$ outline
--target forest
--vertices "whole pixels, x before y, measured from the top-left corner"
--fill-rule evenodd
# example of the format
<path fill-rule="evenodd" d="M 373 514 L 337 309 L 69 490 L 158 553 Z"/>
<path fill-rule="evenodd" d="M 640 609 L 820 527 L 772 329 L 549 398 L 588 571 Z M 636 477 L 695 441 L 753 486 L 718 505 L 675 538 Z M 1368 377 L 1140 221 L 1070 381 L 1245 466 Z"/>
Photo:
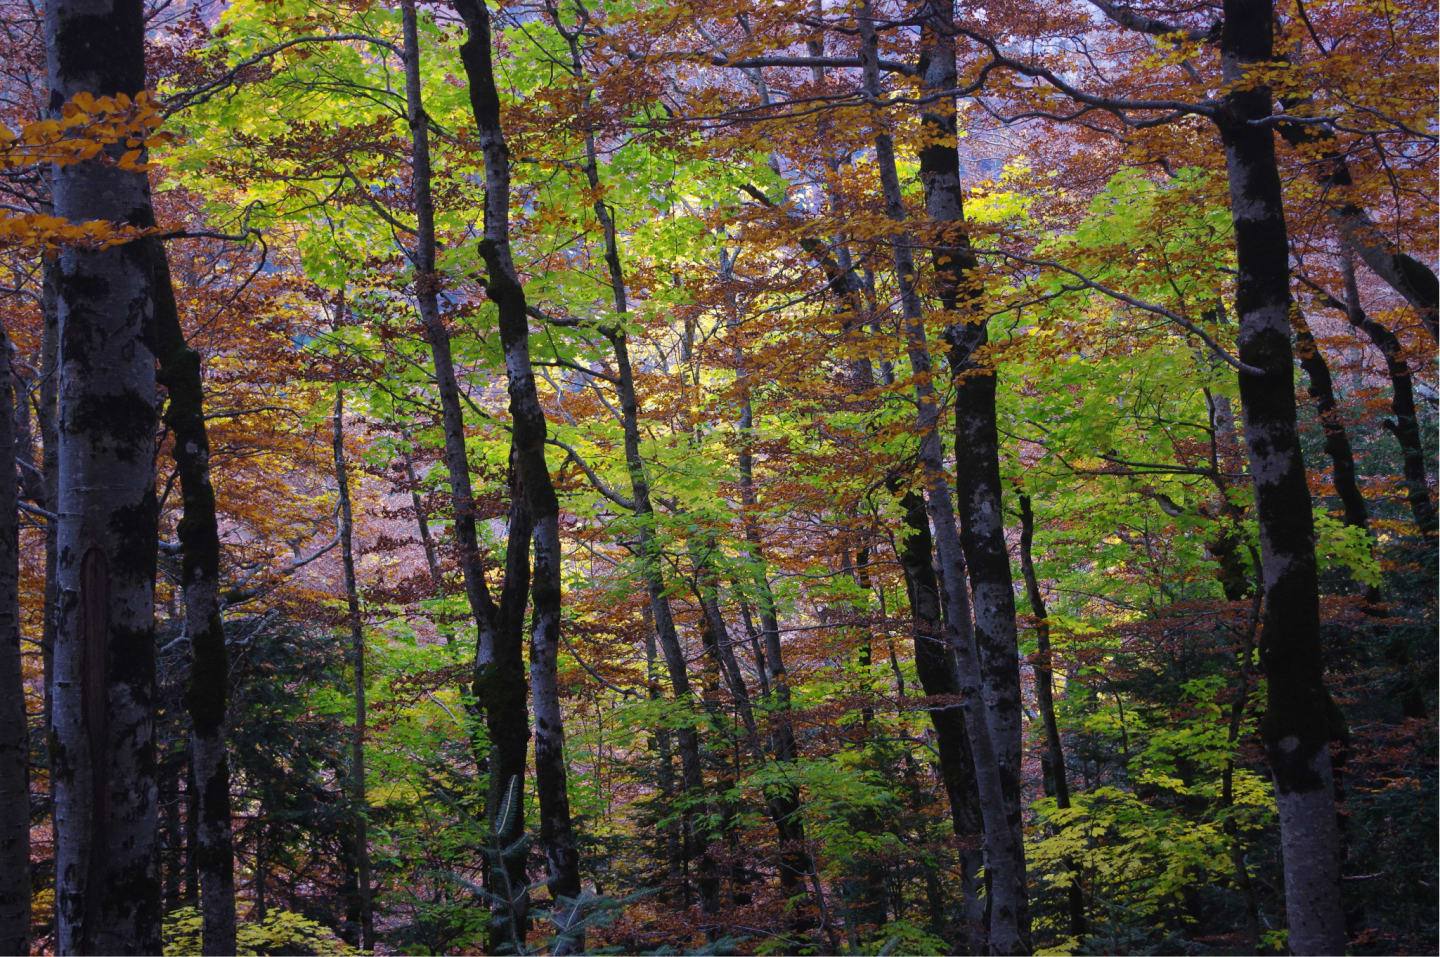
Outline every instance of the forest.
<path fill-rule="evenodd" d="M 0 954 L 1433 954 L 1440 945 L 1437 759 L 1437 7 L 1417 0 L 0 0 L 0 799 Z"/>

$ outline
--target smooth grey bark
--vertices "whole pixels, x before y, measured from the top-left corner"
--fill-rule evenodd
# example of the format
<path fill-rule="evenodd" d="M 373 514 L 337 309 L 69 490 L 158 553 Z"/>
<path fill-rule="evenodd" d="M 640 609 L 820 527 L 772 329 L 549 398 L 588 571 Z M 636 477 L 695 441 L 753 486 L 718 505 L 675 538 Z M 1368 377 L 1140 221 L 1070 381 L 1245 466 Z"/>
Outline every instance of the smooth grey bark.
<path fill-rule="evenodd" d="M 130 243 L 104 249 L 64 248 L 58 255 L 59 397 L 57 612 L 53 677 L 52 771 L 55 783 L 57 953 L 159 953 L 161 897 L 156 850 L 154 589 L 157 509 L 154 484 L 156 359 L 147 340 L 153 316 L 153 273 L 144 243 Z M 77 93 L 137 95 L 145 86 L 144 18 L 141 0 L 55 0 L 45 6 L 45 31 L 53 116 Z M 54 168 L 54 215 L 70 221 L 97 220 L 142 227 L 152 220 L 147 177 L 98 158 Z M 123 141 L 106 148 L 111 160 L 125 149 Z"/>
<path fill-rule="evenodd" d="M 10 339 L 0 326 L 0 953 L 27 954 L 29 950 L 31 883 L 30 858 L 29 736 L 25 702 L 19 619 L 19 518 L 16 449 L 16 425 Z"/>
<path fill-rule="evenodd" d="M 1440 310 L 1440 282 L 1428 265 L 1404 253 L 1384 232 L 1365 209 L 1355 201 L 1352 173 L 1346 153 L 1331 122 L 1303 123 L 1282 120 L 1276 124 L 1277 133 L 1293 147 L 1321 146 L 1319 161 L 1308 163 L 1321 190 L 1320 197 L 1345 242 L 1347 258 L 1357 253 L 1370 269 L 1416 309 L 1432 338 L 1440 339 L 1437 315 Z M 1287 111 L 1306 101 L 1282 96 L 1280 102 Z"/>
<path fill-rule="evenodd" d="M 1343 203 L 1336 206 L 1332 211 L 1349 246 L 1365 264 L 1416 309 L 1432 339 L 1440 340 L 1440 328 L 1437 324 L 1437 316 L 1440 312 L 1440 285 L 1434 272 L 1424 263 L 1399 250 L 1384 234 L 1363 208 L 1351 203 Z"/>
<path fill-rule="evenodd" d="M 490 746 L 488 754 L 476 754 L 476 760 L 490 772 L 485 804 L 487 821 L 499 830 L 491 838 L 501 847 L 511 847 L 524 833 L 523 799 L 514 802 L 514 812 L 502 818 L 497 812 L 513 785 L 516 798 L 522 798 L 530 736 L 523 654 L 524 613 L 530 576 L 530 511 L 512 465 L 512 506 L 506 558 L 506 575 L 498 608 L 488 590 L 478 542 L 476 506 L 471 480 L 459 386 L 454 368 L 450 336 L 440 312 L 439 296 L 442 280 L 436 269 L 437 240 L 435 230 L 428 120 L 422 100 L 417 15 L 413 0 L 402 0 L 407 111 L 412 139 L 412 196 L 417 215 L 416 246 L 409 254 L 416 271 L 416 294 L 424 333 L 431 352 L 442 413 L 445 457 L 463 582 L 477 634 L 472 683 L 476 714 L 486 725 Z M 510 942 L 512 931 L 522 937 L 528 925 L 528 886 L 524 855 L 512 855 L 504 861 L 493 861 L 488 876 L 493 884 L 507 883 L 512 891 L 507 895 L 494 886 L 492 892 L 512 898 L 492 915 L 491 948 Z"/>
<path fill-rule="evenodd" d="M 438 297 L 441 280 L 436 271 L 436 244 L 427 115 L 421 98 L 419 48 L 413 0 L 403 0 L 402 7 L 405 35 L 405 81 L 408 119 L 412 137 L 412 199 L 417 213 L 416 248 L 406 251 L 416 270 L 416 295 L 422 326 L 435 368 L 437 391 L 441 405 L 445 460 L 455 514 L 455 530 L 466 593 L 482 647 L 495 640 L 489 632 L 495 610 L 485 582 L 476 529 L 476 510 L 465 443 L 464 423 L 449 334 L 441 317 Z M 476 654 L 493 654 L 487 649 Z"/>
<path fill-rule="evenodd" d="M 953 830 L 959 840 L 958 860 L 961 876 L 961 899 L 969 949 L 985 949 L 985 900 L 982 893 L 982 826 L 972 760 L 963 711 L 955 704 L 926 709 L 935 731 L 941 778 L 951 807 Z M 897 549 L 910 601 L 916 669 L 927 697 L 958 697 L 959 687 L 955 663 L 943 631 L 940 592 L 932 558 L 932 540 L 923 496 L 909 491 L 901 499 L 905 530 L 902 543 Z M 868 268 L 863 281 L 856 273 L 848 248 L 841 243 L 833 250 L 818 238 L 803 236 L 798 241 L 823 270 L 830 293 L 847 329 L 859 328 L 865 313 L 875 311 L 874 279 Z M 874 387 L 875 368 L 867 358 L 851 363 L 858 392 L 865 393 Z M 890 362 L 880 363 L 881 380 L 888 386 L 895 382 Z M 932 875 L 927 875 L 927 894 L 938 907 L 938 887 Z M 775 205 L 758 190 L 749 189 L 750 195 L 772 209 Z M 811 54 L 817 56 L 824 51 L 818 40 L 809 42 Z M 900 490 L 898 477 L 886 482 L 893 493 Z M 842 204 L 833 191 L 830 198 L 838 215 Z M 818 83 L 823 77 L 822 70 L 812 69 Z"/>
<path fill-rule="evenodd" d="M 229 666 L 220 600 L 220 551 L 215 496 L 210 473 L 210 447 L 206 430 L 200 356 L 186 344 L 174 294 L 166 251 L 159 240 L 145 240 L 152 261 L 155 307 L 154 343 L 159 364 L 158 380 L 169 392 L 163 420 L 173 435 L 172 453 L 180 480 L 183 513 L 177 527 L 181 548 L 185 631 L 190 640 L 192 659 L 184 703 L 190 718 L 192 771 L 197 790 L 196 844 L 193 851 L 200 884 L 203 954 L 224 956 L 236 952 L 236 921 L 233 842 L 226 716 L 229 691 Z"/>
<path fill-rule="evenodd" d="M 353 679 L 352 685 L 354 717 L 351 739 L 350 789 L 354 815 L 354 835 L 355 901 L 353 907 L 358 913 L 358 940 L 361 950 L 373 947 L 373 915 L 370 878 L 368 828 L 368 805 L 364 751 L 367 719 L 365 676 L 365 643 L 354 561 L 353 540 L 353 520 L 344 437 L 344 390 L 337 388 L 333 419 L 333 460 L 337 485 L 339 534 Z"/>
<path fill-rule="evenodd" d="M 880 127 L 875 134 L 875 150 L 887 216 L 898 225 L 889 243 L 899 289 L 917 405 L 916 430 L 926 509 L 936 544 L 945 615 L 944 632 L 958 663 L 959 690 L 971 746 L 985 834 L 990 903 L 989 947 L 992 953 L 1015 954 L 1030 950 L 1023 844 L 1008 809 L 1002 756 L 1005 752 L 1004 720 L 995 725 L 972 623 L 965 562 L 938 431 L 940 398 L 931 382 L 932 370 L 921 302 L 914 285 L 915 268 L 910 239 L 903 226 L 905 215 L 891 136 Z M 880 93 L 877 42 L 873 13 L 867 1 L 858 12 L 867 93 L 874 97 Z"/>
<path fill-rule="evenodd" d="M 919 69 L 924 89 L 941 96 L 922 110 L 923 145 L 918 156 L 930 230 L 934 231 L 932 258 L 939 301 L 950 318 L 944 335 L 950 346 L 949 369 L 955 395 L 956 502 L 972 598 L 974 634 L 1009 823 L 1016 845 L 1023 851 L 1021 784 L 1022 709 L 1015 599 L 1005 534 L 996 414 L 997 373 L 986 351 L 989 323 L 978 306 L 971 276 L 977 265 L 964 224 L 963 186 L 960 178 L 955 91 L 957 84 L 953 0 L 927 0 L 922 24 Z M 1021 909 L 1016 918 L 1023 948 L 1030 948 L 1029 915 L 1022 858 L 1017 903 Z"/>
<path fill-rule="evenodd" d="M 569 806 L 564 751 L 564 731 L 557 676 L 561 599 L 561 550 L 558 525 L 558 502 L 545 458 L 546 423 L 530 361 L 526 297 L 512 259 L 509 227 L 510 157 L 501 122 L 501 107 L 494 76 L 490 16 L 484 0 L 453 0 L 467 27 L 467 38 L 460 51 L 468 81 L 470 99 L 484 158 L 486 187 L 483 238 L 479 249 L 488 271 L 486 289 L 497 310 L 508 383 L 514 460 L 534 525 L 531 646 L 531 680 L 535 722 L 535 763 L 540 812 L 540 839 L 549 869 L 548 886 L 554 899 L 578 897 L 580 890 L 578 859 Z M 584 950 L 583 930 L 561 927 L 560 950 Z"/>
<path fill-rule="evenodd" d="M 1259 656 L 1268 682 L 1267 711 L 1260 728 L 1271 766 L 1280 820 L 1289 947 L 1298 954 L 1343 952 L 1345 940 L 1340 884 L 1340 851 L 1329 745 L 1342 721 L 1323 680 L 1314 529 L 1306 476 L 1297 434 L 1290 327 L 1289 249 L 1273 131 L 1264 121 L 1271 115 L 1271 90 L 1248 79 L 1247 72 L 1273 61 L 1274 18 L 1271 0 L 1226 0 L 1220 44 L 1223 76 L 1229 88 L 1216 119 L 1225 151 L 1237 259 L 1236 304 L 1239 317 L 1238 358 L 1262 374 L 1239 374 L 1245 436 L 1255 490 L 1255 515 L 1259 526 L 1264 584 Z"/>

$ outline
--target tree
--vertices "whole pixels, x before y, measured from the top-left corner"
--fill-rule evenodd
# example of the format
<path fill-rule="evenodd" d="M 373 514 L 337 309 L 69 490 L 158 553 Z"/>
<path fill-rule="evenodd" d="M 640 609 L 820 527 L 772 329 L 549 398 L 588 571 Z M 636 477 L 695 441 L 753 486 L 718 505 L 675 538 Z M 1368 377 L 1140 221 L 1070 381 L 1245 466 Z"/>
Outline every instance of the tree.
<path fill-rule="evenodd" d="M 157 535 L 153 460 L 155 439 L 155 354 L 146 336 L 155 312 L 155 277 L 143 246 L 129 244 L 105 249 L 65 248 L 58 255 L 59 374 L 58 611 L 54 656 L 52 769 L 56 795 L 58 953 L 154 953 L 160 949 L 160 886 L 155 857 L 154 680 L 154 559 Z M 142 5 L 129 1 L 99 4 L 58 1 L 45 10 L 53 116 L 83 93 L 133 101 L 145 87 Z M 53 181 L 55 216 L 70 222 L 97 221 L 142 227 L 152 220 L 146 173 L 120 164 L 126 148 L 123 139 L 89 160 L 56 167 Z"/>
<path fill-rule="evenodd" d="M 65 410 L 95 444 L 132 436 L 129 480 L 152 474 L 152 535 L 124 555 L 156 555 L 152 614 L 155 867 L 167 950 L 307 942 L 324 950 L 819 950 L 839 952 L 1424 950 L 1433 936 L 1435 642 L 1432 340 L 1420 288 L 1434 255 L 1433 9 L 1413 2 L 1127 6 L 1102 0 L 950 2 L 469 3 L 161 5 L 144 25 L 153 94 L 38 93 L 46 42 L 25 0 L 0 3 L 0 324 L 9 343 L 16 503 L 0 511 L 16 527 L 15 699 L 4 743 L 30 738 L 30 788 L 0 789 L 17 828 L 32 815 L 32 940 L 48 947 L 52 876 L 49 785 L 59 788 L 59 908 L 104 909 L 106 885 L 66 867 L 71 753 L 36 754 L 42 699 L 58 727 L 76 708 L 47 644 L 65 618 L 60 515 L 90 487 L 65 471 L 58 397 L 151 369 L 143 431 L 111 396 Z M 126 272 L 136 345 L 87 381 L 76 375 L 76 333 L 123 317 L 75 305 L 101 287 L 95 269 L 67 287 L 62 263 L 110 262 Z M 145 218 L 55 215 L 50 178 L 74 166 L 154 188 Z M 1344 852 L 1344 925 L 1297 881 L 1333 891 L 1326 841 Z M 1318 764 L 1340 732 L 1327 798 Z"/>
<path fill-rule="evenodd" d="M 479 249 L 488 271 L 485 289 L 497 308 L 510 396 L 511 427 L 516 468 L 533 524 L 531 687 L 536 725 L 535 773 L 541 809 L 540 840 L 546 851 L 551 895 L 557 900 L 579 896 L 578 862 L 570 816 L 564 755 L 564 732 L 557 673 L 560 633 L 561 587 L 558 503 L 545 458 L 546 421 L 537 394 L 529 353 L 529 329 L 524 288 L 515 269 L 509 242 L 510 154 L 501 123 L 500 102 L 495 82 L 489 12 L 483 0 L 464 0 L 455 4 L 469 32 L 461 51 L 474 117 L 484 154 L 486 185 L 484 238 Z M 583 947 L 583 931 L 568 946 Z"/>
<path fill-rule="evenodd" d="M 0 890 L 0 948 L 15 954 L 28 954 L 30 933 L 30 841 L 29 739 L 20 638 L 18 503 L 17 499 L 14 395 L 17 391 L 11 368 L 11 342 L 0 327 L 0 677 L 4 711 L 0 713 L 0 867 L 4 872 Z"/>
<path fill-rule="evenodd" d="M 210 466 L 210 444 L 205 422 L 200 356 L 185 343 L 165 249 L 158 240 L 145 240 L 153 271 L 155 350 L 159 364 L 158 379 L 169 393 L 163 421 L 173 434 L 172 452 L 182 487 L 183 514 L 177 525 L 182 560 L 182 583 L 185 605 L 185 633 L 189 636 L 193 659 L 185 702 L 192 721 L 190 753 L 192 779 L 197 787 L 194 859 L 201 887 L 202 941 L 206 954 L 228 954 L 235 951 L 236 921 L 230 783 L 226 714 L 230 686 L 229 666 L 221 608 L 220 544 Z"/>
<path fill-rule="evenodd" d="M 1264 582 L 1264 606 L 1259 645 L 1260 660 L 1268 681 L 1267 713 L 1261 728 L 1274 778 L 1284 846 L 1288 944 L 1295 953 L 1332 953 L 1345 949 L 1340 894 L 1340 858 L 1329 742 L 1339 736 L 1339 714 L 1324 684 L 1314 534 L 1309 510 L 1293 507 L 1309 495 L 1295 424 L 1294 375 L 1288 316 L 1292 308 L 1284 211 L 1272 129 L 1262 123 L 1271 113 L 1270 88 L 1262 82 L 1250 87 L 1252 71 L 1273 57 L 1273 13 L 1269 0 L 1231 0 L 1225 4 L 1220 49 L 1225 81 L 1231 88 L 1216 119 L 1225 146 L 1239 275 L 1236 286 L 1239 358 L 1251 368 L 1239 377 L 1247 449 L 1255 490 Z"/>

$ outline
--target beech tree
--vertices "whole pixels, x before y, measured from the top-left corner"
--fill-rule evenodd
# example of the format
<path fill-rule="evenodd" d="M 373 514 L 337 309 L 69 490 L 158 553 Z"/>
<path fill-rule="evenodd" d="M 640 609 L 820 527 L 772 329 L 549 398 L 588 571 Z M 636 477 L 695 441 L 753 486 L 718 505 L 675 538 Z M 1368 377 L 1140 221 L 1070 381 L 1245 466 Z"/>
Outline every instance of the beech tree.
<path fill-rule="evenodd" d="M 57 950 L 62 953 L 152 953 L 160 947 L 160 887 L 155 859 L 154 680 L 155 430 L 155 355 L 147 335 L 155 310 L 155 277 L 142 246 L 126 245 L 98 250 L 67 248 L 58 257 L 59 393 L 57 620 L 54 657 L 52 770 L 55 785 Z M 46 7 L 46 35 L 54 116 L 80 93 L 134 99 L 146 88 L 141 3 L 60 3 Z M 53 213 L 62 220 L 143 226 L 151 220 L 149 189 L 144 171 L 122 166 L 123 140 L 88 161 L 57 166 L 53 175 Z"/>
<path fill-rule="evenodd" d="M 577 853 L 570 814 L 564 751 L 564 733 L 557 674 L 561 621 L 561 552 L 558 505 L 545 457 L 546 419 L 537 394 L 529 353 L 528 315 L 524 288 L 514 266 L 509 234 L 510 154 L 501 124 L 499 99 L 494 77 L 493 50 L 489 13 L 483 0 L 455 3 L 469 34 L 460 54 L 469 80 L 469 95 L 484 158 L 486 186 L 483 239 L 479 249 L 488 273 L 484 288 L 497 309 L 509 391 L 513 448 L 518 480 L 528 508 L 534 546 L 531 580 L 531 687 L 535 720 L 536 785 L 541 807 L 540 836 L 549 868 L 548 885 L 558 909 L 562 898 L 576 898 L 580 891 Z M 583 930 L 568 946 L 583 947 Z"/>
<path fill-rule="evenodd" d="M 1423 4 L 1235 0 L 1197 5 L 903 0 L 589 4 L 575 0 L 121 6 L 0 0 L 0 379 L 0 462 L 12 475 L 0 505 L 0 856 L 6 861 L 0 939 L 36 952 L 534 952 L 724 950 L 740 953 L 1415 952 L 1434 948 L 1436 606 L 1433 9 Z"/>

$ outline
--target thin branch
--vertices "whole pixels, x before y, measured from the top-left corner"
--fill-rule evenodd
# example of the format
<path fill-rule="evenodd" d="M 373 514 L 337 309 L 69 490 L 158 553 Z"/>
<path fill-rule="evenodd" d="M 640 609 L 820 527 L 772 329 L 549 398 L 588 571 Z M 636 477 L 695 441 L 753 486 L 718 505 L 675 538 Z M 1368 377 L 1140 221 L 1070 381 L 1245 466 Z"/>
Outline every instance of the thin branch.
<path fill-rule="evenodd" d="M 341 541 L 338 533 L 331 541 L 308 556 L 294 560 L 276 571 L 276 577 L 273 581 L 250 584 L 250 579 L 228 590 L 221 599 L 222 608 L 228 608 L 254 599 L 274 587 L 300 569 L 337 547 Z"/>
<path fill-rule="evenodd" d="M 567 453 L 567 461 L 573 460 L 580 468 L 591 482 L 592 486 L 606 498 L 629 511 L 634 511 L 638 508 L 634 501 L 621 495 L 606 485 L 575 449 L 561 440 L 553 437 L 547 437 L 546 442 L 563 450 Z"/>
<path fill-rule="evenodd" d="M 59 522 L 59 515 L 23 500 L 18 500 L 18 506 L 21 510 L 39 517 L 51 522 Z"/>
<path fill-rule="evenodd" d="M 365 34 L 339 34 L 324 36 L 317 35 L 293 38 L 254 54 L 205 84 L 178 93 L 168 99 L 163 114 L 167 118 L 177 112 L 208 101 L 225 88 L 237 82 L 240 73 L 294 46 L 312 43 L 345 42 L 365 42 L 382 48 L 403 59 L 403 54 L 399 47 L 381 38 Z"/>
<path fill-rule="evenodd" d="M 1263 375 L 1263 370 L 1243 362 L 1234 356 L 1199 326 L 1167 307 L 1136 298 L 1092 280 L 1076 270 L 1055 261 L 1031 259 L 1008 251 L 975 249 L 974 253 L 978 255 L 996 255 L 1028 265 L 1053 269 L 1071 276 L 1081 283 L 1081 287 L 1069 290 L 1090 289 L 1137 308 L 1165 318 L 1195 335 L 1219 358 L 1238 371 L 1253 375 Z"/>
<path fill-rule="evenodd" d="M 1222 22 L 1218 19 L 1206 30 L 1199 30 L 1175 24 L 1142 14 L 1106 0 L 1090 0 L 1091 5 L 1098 9 L 1108 18 L 1118 24 L 1132 30 L 1155 36 L 1180 39 L 1185 41 L 1203 43 L 1215 43 L 1219 38 Z"/>

